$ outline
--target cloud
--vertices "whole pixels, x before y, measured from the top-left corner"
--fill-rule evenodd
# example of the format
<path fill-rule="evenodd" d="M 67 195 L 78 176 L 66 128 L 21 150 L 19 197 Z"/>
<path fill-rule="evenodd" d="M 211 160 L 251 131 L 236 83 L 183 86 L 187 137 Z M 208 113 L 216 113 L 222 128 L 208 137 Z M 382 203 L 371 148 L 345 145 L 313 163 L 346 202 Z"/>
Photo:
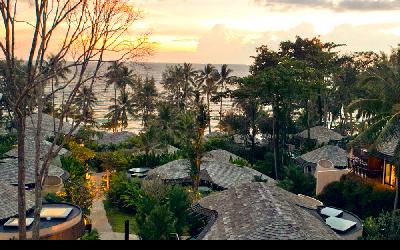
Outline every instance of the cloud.
<path fill-rule="evenodd" d="M 270 10 L 281 11 L 285 11 L 302 8 L 306 8 L 309 9 L 314 8 L 327 9 L 335 11 L 387 11 L 400 10 L 400 0 L 252 0 L 257 4 L 264 6 Z"/>

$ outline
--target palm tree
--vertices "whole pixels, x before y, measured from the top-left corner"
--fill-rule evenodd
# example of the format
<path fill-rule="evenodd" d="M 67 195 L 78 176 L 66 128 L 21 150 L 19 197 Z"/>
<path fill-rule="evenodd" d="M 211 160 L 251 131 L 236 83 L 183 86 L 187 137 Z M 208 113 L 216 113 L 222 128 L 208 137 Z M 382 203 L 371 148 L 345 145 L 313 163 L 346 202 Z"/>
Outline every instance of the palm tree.
<path fill-rule="evenodd" d="M 153 114 L 156 109 L 156 99 L 158 96 L 157 88 L 156 87 L 154 78 L 150 78 L 146 77 L 144 81 L 139 78 L 133 87 L 134 93 L 132 97 L 136 107 L 137 112 L 135 113 L 141 115 L 143 124 L 145 129 L 147 129 L 150 118 Z"/>
<path fill-rule="evenodd" d="M 357 136 L 353 143 L 356 145 L 369 145 L 373 151 L 384 142 L 400 136 L 400 49 L 393 52 L 390 58 L 383 56 L 381 62 L 369 69 L 364 78 L 364 85 L 369 90 L 371 98 L 359 99 L 350 104 L 348 108 L 349 112 L 359 111 L 363 116 L 367 117 L 366 122 L 366 129 Z M 394 211 L 398 209 L 399 193 L 400 152 L 400 140 L 397 143 L 394 154 L 394 158 L 397 162 L 396 167 L 396 194 L 394 204 Z"/>
<path fill-rule="evenodd" d="M 207 112 L 208 117 L 211 117 L 210 114 L 211 113 L 210 108 L 210 101 L 213 94 L 217 91 L 218 87 L 216 84 L 216 82 L 218 78 L 218 72 L 213 65 L 209 64 L 205 66 L 204 70 L 199 72 L 198 81 L 198 86 L 206 96 L 207 100 Z M 208 119 L 209 133 L 211 133 L 211 119 Z"/>
<path fill-rule="evenodd" d="M 182 91 L 182 87 L 184 80 L 184 70 L 182 66 L 180 65 L 175 65 L 171 66 L 168 66 L 164 72 L 163 71 L 162 77 L 161 84 L 166 91 L 167 89 L 170 98 L 174 101 L 177 108 L 181 109 L 182 104 L 181 99 Z"/>
<path fill-rule="evenodd" d="M 174 141 L 175 138 L 174 135 L 176 120 L 176 114 L 174 106 L 167 102 L 163 102 L 165 103 L 158 103 L 157 116 L 156 120 L 162 132 L 160 138 L 161 136 L 161 140 L 164 144 L 164 146 L 167 146 L 169 141 Z"/>
<path fill-rule="evenodd" d="M 135 76 L 134 72 L 122 63 L 114 62 L 108 67 L 108 71 L 105 76 L 107 78 L 106 85 L 106 91 L 112 84 L 114 87 L 114 107 L 117 107 L 118 98 L 117 95 L 118 89 L 122 93 L 126 93 L 126 86 L 131 85 L 132 85 L 136 76 Z M 114 120 L 111 124 L 118 125 L 118 121 Z M 112 117 L 116 119 L 118 117 Z M 116 132 L 117 129 L 113 130 Z"/>
<path fill-rule="evenodd" d="M 224 64 L 222 66 L 218 76 L 219 76 L 218 84 L 220 89 L 219 98 L 220 96 L 220 122 L 222 121 L 223 113 L 223 102 L 224 94 L 227 90 L 227 85 L 232 83 L 233 78 L 230 74 L 234 71 L 232 69 L 228 68 L 228 65 Z"/>
<path fill-rule="evenodd" d="M 185 111 L 187 104 L 187 100 L 193 93 L 193 86 L 195 79 L 197 75 L 197 71 L 194 69 L 192 64 L 188 63 L 184 63 L 183 68 L 183 80 L 184 78 L 182 89 L 183 94 L 182 98 L 183 108 Z"/>
<path fill-rule="evenodd" d="M 54 134 L 56 132 L 55 109 L 55 90 L 54 88 L 58 86 L 60 82 L 60 80 L 66 80 L 68 76 L 68 74 L 72 71 L 67 67 L 66 66 L 66 61 L 64 60 L 59 60 L 58 56 L 53 55 L 52 54 L 44 64 L 43 69 L 46 78 L 47 77 L 48 77 L 51 84 L 52 109 L 53 123 Z"/>
<path fill-rule="evenodd" d="M 80 114 L 80 116 L 84 118 L 84 124 L 87 125 L 87 123 L 95 124 L 94 117 L 94 107 L 96 104 L 98 100 L 93 91 L 93 89 L 87 86 L 84 86 L 79 90 L 78 91 L 74 101 L 77 108 L 77 110 Z"/>
<path fill-rule="evenodd" d="M 134 103 L 130 95 L 126 90 L 127 89 L 121 89 L 120 94 L 117 99 L 112 99 L 112 101 L 116 104 L 109 107 L 110 112 L 105 116 L 110 120 L 112 121 L 110 121 L 113 128 L 113 132 L 117 132 L 119 126 L 121 126 L 121 131 L 125 128 L 129 127 L 128 126 L 129 119 L 128 115 L 133 115 L 135 114 Z"/>

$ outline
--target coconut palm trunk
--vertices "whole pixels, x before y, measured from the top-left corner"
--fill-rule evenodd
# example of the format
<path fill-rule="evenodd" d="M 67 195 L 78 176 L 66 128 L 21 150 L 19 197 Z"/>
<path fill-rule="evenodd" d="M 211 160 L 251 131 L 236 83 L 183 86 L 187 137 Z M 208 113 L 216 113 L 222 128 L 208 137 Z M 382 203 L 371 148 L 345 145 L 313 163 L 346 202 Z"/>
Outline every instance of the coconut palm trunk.
<path fill-rule="evenodd" d="M 209 131 L 210 135 L 212 131 L 211 126 L 211 118 L 210 103 L 210 95 L 211 94 L 207 93 L 207 110 L 209 119 L 208 120 Z"/>
<path fill-rule="evenodd" d="M 221 94 L 220 108 L 220 122 L 222 122 L 223 114 L 223 98 Z"/>

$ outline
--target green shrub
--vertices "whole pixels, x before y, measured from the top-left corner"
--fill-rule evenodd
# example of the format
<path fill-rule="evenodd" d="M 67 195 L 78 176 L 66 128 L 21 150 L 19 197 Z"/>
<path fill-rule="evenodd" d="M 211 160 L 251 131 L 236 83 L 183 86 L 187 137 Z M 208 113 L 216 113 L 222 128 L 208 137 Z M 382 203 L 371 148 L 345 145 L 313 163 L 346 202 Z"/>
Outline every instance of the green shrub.
<path fill-rule="evenodd" d="M 17 141 L 17 139 L 15 135 L 10 134 L 8 135 L 0 136 L 0 158 L 6 153 L 12 149 L 16 143 Z"/>
<path fill-rule="evenodd" d="M 138 227 L 138 235 L 144 240 L 169 240 L 170 234 L 175 233 L 175 224 L 174 217 L 173 213 L 169 210 L 168 205 L 164 205 L 158 204 L 155 200 L 145 197 L 142 202 L 138 208 L 138 212 L 136 218 L 137 223 Z"/>
<path fill-rule="evenodd" d="M 100 236 L 99 232 L 95 229 L 94 229 L 90 232 L 91 233 L 87 232 L 81 237 L 81 240 L 86 241 L 96 241 L 100 240 Z"/>
<path fill-rule="evenodd" d="M 169 207 L 170 211 L 174 214 L 175 220 L 175 227 L 176 231 L 179 235 L 183 235 L 183 233 L 188 232 L 189 228 L 188 227 L 188 212 L 191 205 L 190 199 L 188 194 L 182 187 L 176 186 L 170 190 L 168 197 L 169 195 Z"/>
<path fill-rule="evenodd" d="M 115 175 L 111 178 L 110 185 L 110 190 L 106 193 L 107 201 L 111 203 L 113 207 L 117 208 L 124 212 L 135 213 L 143 195 L 141 188 L 141 184 L 139 180 L 135 179 L 129 179 L 125 173 L 120 173 Z"/>
<path fill-rule="evenodd" d="M 245 160 L 240 158 L 235 160 L 230 159 L 230 163 L 232 163 L 233 164 L 241 167 L 245 167 L 249 166 L 249 163 Z"/>
<path fill-rule="evenodd" d="M 61 157 L 62 168 L 67 172 L 69 173 L 70 177 L 72 180 L 85 178 L 86 174 L 86 169 L 81 162 L 73 157 Z"/>
<path fill-rule="evenodd" d="M 378 217 L 374 218 L 370 217 L 365 220 L 364 222 L 363 239 L 368 240 L 400 240 L 400 211 L 394 212 L 396 213 L 390 212 L 385 212 L 381 213 Z"/>
<path fill-rule="evenodd" d="M 319 196 L 318 199 L 322 201 L 325 205 L 337 207 L 353 213 L 364 219 L 370 217 L 378 217 L 382 211 L 391 211 L 393 208 L 395 193 L 388 190 L 381 190 L 365 182 L 361 178 L 351 175 L 346 175 L 341 178 L 340 182 L 335 182 L 327 186 Z"/>
<path fill-rule="evenodd" d="M 274 154 L 269 152 L 267 152 L 264 156 L 264 160 L 257 161 L 256 164 L 252 167 L 259 172 L 264 174 L 272 178 L 275 178 L 274 158 Z M 281 171 L 279 176 L 283 176 L 282 175 Z"/>
<path fill-rule="evenodd" d="M 279 182 L 278 186 L 290 192 L 297 194 L 301 194 L 313 197 L 316 192 L 316 180 L 314 176 L 310 175 L 304 173 L 302 169 L 296 166 L 291 165 L 284 168 L 284 179 Z"/>
<path fill-rule="evenodd" d="M 63 199 L 62 199 L 55 194 L 54 193 L 51 193 L 47 194 L 44 198 L 47 203 L 59 203 L 63 202 Z"/>

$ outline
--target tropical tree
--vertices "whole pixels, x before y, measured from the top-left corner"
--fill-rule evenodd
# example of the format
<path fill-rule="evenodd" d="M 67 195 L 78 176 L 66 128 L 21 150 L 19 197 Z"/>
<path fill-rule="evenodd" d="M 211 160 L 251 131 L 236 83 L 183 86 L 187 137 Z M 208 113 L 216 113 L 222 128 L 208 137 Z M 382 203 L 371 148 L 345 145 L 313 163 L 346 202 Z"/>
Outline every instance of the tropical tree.
<path fill-rule="evenodd" d="M 148 127 L 150 119 L 156 109 L 156 105 L 158 94 L 157 87 L 156 89 L 155 81 L 153 77 L 152 78 L 146 77 L 144 81 L 142 79 L 138 79 L 133 86 L 133 91 L 132 100 L 134 103 L 136 112 L 134 113 L 138 116 L 141 116 L 143 124 L 145 129 Z"/>
<path fill-rule="evenodd" d="M 120 91 L 120 95 L 115 100 L 113 97 L 112 101 L 116 104 L 110 106 L 109 108 L 109 112 L 106 116 L 111 123 L 113 130 L 113 132 L 117 132 L 119 126 L 121 127 L 121 131 L 126 128 L 128 127 L 129 119 L 129 115 L 130 115 L 134 116 L 136 112 L 135 111 L 135 107 L 134 102 L 131 97 L 129 93 L 126 89 L 121 89 Z"/>
<path fill-rule="evenodd" d="M 63 58 L 61 60 L 54 55 L 50 55 L 47 61 L 44 62 L 43 69 L 44 75 L 49 78 L 48 81 L 50 81 L 51 85 L 51 92 L 50 96 L 52 101 L 52 106 L 53 126 L 53 130 L 55 133 L 56 129 L 56 122 L 55 118 L 56 116 L 55 111 L 56 113 L 55 104 L 55 92 L 56 94 L 55 87 L 59 86 L 61 80 L 67 81 L 68 76 L 71 72 L 70 68 L 66 67 L 66 62 Z"/>
<path fill-rule="evenodd" d="M 113 99 L 115 108 L 119 105 L 117 103 L 119 99 L 127 103 L 128 99 L 128 93 L 126 93 L 126 88 L 129 84 L 130 87 L 134 82 L 136 77 L 133 70 L 130 70 L 125 64 L 118 62 L 113 62 L 108 68 L 108 70 L 105 76 L 107 80 L 106 83 L 106 91 L 112 84 L 114 87 L 114 97 Z M 117 116 L 112 116 L 113 120 L 111 121 L 111 125 L 118 126 L 118 120 L 114 120 L 120 118 Z M 117 97 L 118 90 L 121 93 L 126 94 L 124 97 L 120 98 Z M 122 120 L 127 123 L 128 118 Z M 112 130 L 116 133 L 117 128 Z M 116 114 L 118 113 L 113 112 Z"/>
<path fill-rule="evenodd" d="M 198 89 L 201 90 L 204 95 L 206 95 L 207 101 L 207 112 L 208 117 L 211 117 L 211 110 L 210 103 L 212 96 L 216 93 L 218 89 L 218 85 L 216 83 L 218 79 L 218 72 L 214 66 L 210 64 L 207 64 L 204 69 L 204 70 L 200 71 L 198 77 Z M 210 133 L 212 132 L 211 127 L 211 119 L 208 119 L 209 134 Z"/>
<path fill-rule="evenodd" d="M 167 99 L 173 102 L 179 111 L 180 110 L 181 110 L 182 103 L 181 99 L 182 93 L 182 87 L 184 80 L 185 82 L 184 75 L 184 68 L 180 65 L 174 65 L 172 66 L 168 66 L 162 74 L 162 78 L 161 82 L 160 82 L 163 87 L 163 88 L 167 93 Z"/>
<path fill-rule="evenodd" d="M 197 77 L 197 72 L 193 67 L 193 65 L 189 63 L 184 63 L 183 68 L 182 74 L 183 74 L 182 94 L 182 98 L 183 110 L 186 110 L 188 105 L 188 99 L 193 96 L 193 89 L 196 77 Z"/>
<path fill-rule="evenodd" d="M 393 51 L 390 57 L 383 56 L 380 62 L 369 68 L 365 73 L 363 83 L 366 88 L 370 90 L 370 98 L 356 100 L 348 106 L 349 112 L 358 111 L 368 117 L 365 123 L 366 129 L 359 134 L 353 142 L 353 145 L 361 145 L 370 146 L 371 150 L 375 150 L 383 143 L 400 137 L 400 59 L 400 49 Z M 394 158 L 397 162 L 396 167 L 396 194 L 394 204 L 394 211 L 398 209 L 399 189 L 400 155 L 400 141 L 397 141 L 394 153 Z"/>
<path fill-rule="evenodd" d="M 95 94 L 92 89 L 88 86 L 83 86 L 79 91 L 78 89 L 77 95 L 75 98 L 75 104 L 74 102 L 77 111 L 82 118 L 84 122 L 84 125 L 90 124 L 94 124 L 96 123 L 94 117 L 94 107 L 97 103 L 98 100 Z"/>
<path fill-rule="evenodd" d="M 231 75 L 233 71 L 233 70 L 228 67 L 229 66 L 225 64 L 223 65 L 222 66 L 220 71 L 218 74 L 219 79 L 217 83 L 219 87 L 220 91 L 219 90 L 220 108 L 220 122 L 222 121 L 223 115 L 223 100 L 226 95 L 226 93 L 228 89 L 228 85 L 232 84 L 233 78 Z"/>
<path fill-rule="evenodd" d="M 162 102 L 158 104 L 157 112 L 157 116 L 155 120 L 160 129 L 161 134 L 160 135 L 160 141 L 166 146 L 170 143 L 174 143 L 177 136 L 175 136 L 176 127 L 177 119 L 177 113 L 176 109 L 174 105 L 168 102 Z"/>

